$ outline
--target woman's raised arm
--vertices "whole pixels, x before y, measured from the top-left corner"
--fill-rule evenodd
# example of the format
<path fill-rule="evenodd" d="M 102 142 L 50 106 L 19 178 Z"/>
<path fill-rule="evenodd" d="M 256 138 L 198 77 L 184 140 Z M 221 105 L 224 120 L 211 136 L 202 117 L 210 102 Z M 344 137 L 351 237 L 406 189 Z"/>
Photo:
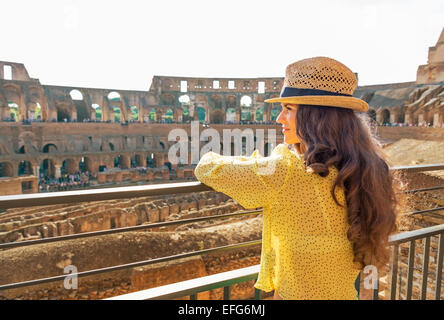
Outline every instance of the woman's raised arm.
<path fill-rule="evenodd" d="M 283 187 L 288 175 L 288 171 L 290 167 L 289 157 L 286 157 L 284 152 L 278 152 L 283 148 L 288 148 L 282 144 L 276 147 L 270 156 L 266 157 L 261 156 L 256 149 L 251 156 L 223 156 L 213 152 L 209 152 L 202 156 L 195 170 L 195 175 L 199 181 L 211 187 L 215 190 L 224 193 L 232 198 L 247 209 L 262 207 L 270 203 Z"/>

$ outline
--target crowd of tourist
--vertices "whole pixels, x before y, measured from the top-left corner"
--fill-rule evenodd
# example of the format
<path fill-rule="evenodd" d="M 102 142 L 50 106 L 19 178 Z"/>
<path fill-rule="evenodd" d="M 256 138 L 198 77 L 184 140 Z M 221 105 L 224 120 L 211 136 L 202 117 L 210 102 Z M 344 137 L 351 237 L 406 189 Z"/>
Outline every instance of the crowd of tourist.
<path fill-rule="evenodd" d="M 39 191 L 42 192 L 65 191 L 69 191 L 69 190 L 85 188 L 90 186 L 90 180 L 97 179 L 97 174 L 92 174 L 87 171 L 85 172 L 78 172 L 74 174 L 62 174 L 62 176 L 58 178 L 52 178 L 47 175 L 40 174 L 39 185 Z"/>

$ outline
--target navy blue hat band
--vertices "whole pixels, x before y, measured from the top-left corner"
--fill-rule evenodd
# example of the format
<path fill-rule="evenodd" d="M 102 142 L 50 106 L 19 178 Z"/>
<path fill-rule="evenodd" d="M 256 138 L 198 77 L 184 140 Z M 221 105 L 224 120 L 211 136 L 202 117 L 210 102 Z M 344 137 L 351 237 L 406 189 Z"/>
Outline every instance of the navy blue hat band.
<path fill-rule="evenodd" d="M 352 95 L 345 94 L 332 92 L 323 90 L 313 89 L 304 89 L 288 87 L 285 87 L 282 91 L 280 97 L 282 98 L 286 97 L 303 96 L 341 96 L 352 97 Z"/>

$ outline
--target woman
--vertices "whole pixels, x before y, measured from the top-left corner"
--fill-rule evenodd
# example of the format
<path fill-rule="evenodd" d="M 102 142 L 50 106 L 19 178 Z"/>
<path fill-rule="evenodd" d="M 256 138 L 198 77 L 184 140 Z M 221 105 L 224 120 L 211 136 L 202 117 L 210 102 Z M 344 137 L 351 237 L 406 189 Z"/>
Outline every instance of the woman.
<path fill-rule="evenodd" d="M 353 72 L 338 61 L 323 56 L 299 61 L 288 66 L 281 97 L 265 101 L 270 103 L 279 102 L 283 105 L 277 120 L 283 127 L 284 142 L 275 147 L 269 157 L 262 157 L 256 149 L 250 157 L 240 156 L 222 156 L 212 152 L 203 155 L 195 170 L 196 177 L 203 183 L 230 196 L 246 208 L 263 207 L 263 223 L 261 263 L 260 272 L 255 287 L 268 292 L 274 290 L 276 299 L 356 299 L 355 280 L 364 266 L 373 265 L 380 269 L 388 262 L 389 254 L 387 246 L 388 236 L 396 231 L 395 200 L 391 173 L 377 142 L 373 137 L 363 114 L 358 115 L 355 111 L 364 112 L 369 108 L 366 102 L 352 96 L 357 84 L 357 79 Z"/>

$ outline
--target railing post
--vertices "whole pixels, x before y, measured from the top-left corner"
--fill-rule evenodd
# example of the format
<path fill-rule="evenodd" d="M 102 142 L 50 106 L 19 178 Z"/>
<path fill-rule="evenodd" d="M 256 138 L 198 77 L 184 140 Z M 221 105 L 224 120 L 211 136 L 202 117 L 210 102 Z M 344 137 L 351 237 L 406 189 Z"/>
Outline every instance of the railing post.
<path fill-rule="evenodd" d="M 408 265 L 407 285 L 406 296 L 406 300 L 411 300 L 412 296 L 412 291 L 413 273 L 414 269 L 415 251 L 415 240 L 411 240 L 413 241 L 410 241 L 409 253 L 408 260 L 409 258 Z"/>
<path fill-rule="evenodd" d="M 421 299 L 421 300 L 425 300 L 427 296 L 426 297 L 427 286 L 428 272 L 428 268 L 430 252 L 430 237 L 426 237 L 423 252 L 423 259 L 422 278 Z"/>
<path fill-rule="evenodd" d="M 443 264 L 444 242 L 444 235 L 442 232 L 439 236 L 439 244 L 437 257 L 436 278 L 436 286 L 435 299 L 440 301 L 441 289 L 442 274 Z"/>
<path fill-rule="evenodd" d="M 231 286 L 225 286 L 224 289 L 224 300 L 230 300 L 231 298 Z"/>
<path fill-rule="evenodd" d="M 398 257 L 399 247 L 398 243 L 393 245 L 392 254 L 393 259 L 392 263 L 391 282 L 390 300 L 395 300 L 396 298 L 396 285 L 398 270 Z"/>
<path fill-rule="evenodd" d="M 257 289 L 258 288 L 255 288 L 255 292 L 254 297 L 255 300 L 261 300 L 262 297 L 261 290 Z"/>

